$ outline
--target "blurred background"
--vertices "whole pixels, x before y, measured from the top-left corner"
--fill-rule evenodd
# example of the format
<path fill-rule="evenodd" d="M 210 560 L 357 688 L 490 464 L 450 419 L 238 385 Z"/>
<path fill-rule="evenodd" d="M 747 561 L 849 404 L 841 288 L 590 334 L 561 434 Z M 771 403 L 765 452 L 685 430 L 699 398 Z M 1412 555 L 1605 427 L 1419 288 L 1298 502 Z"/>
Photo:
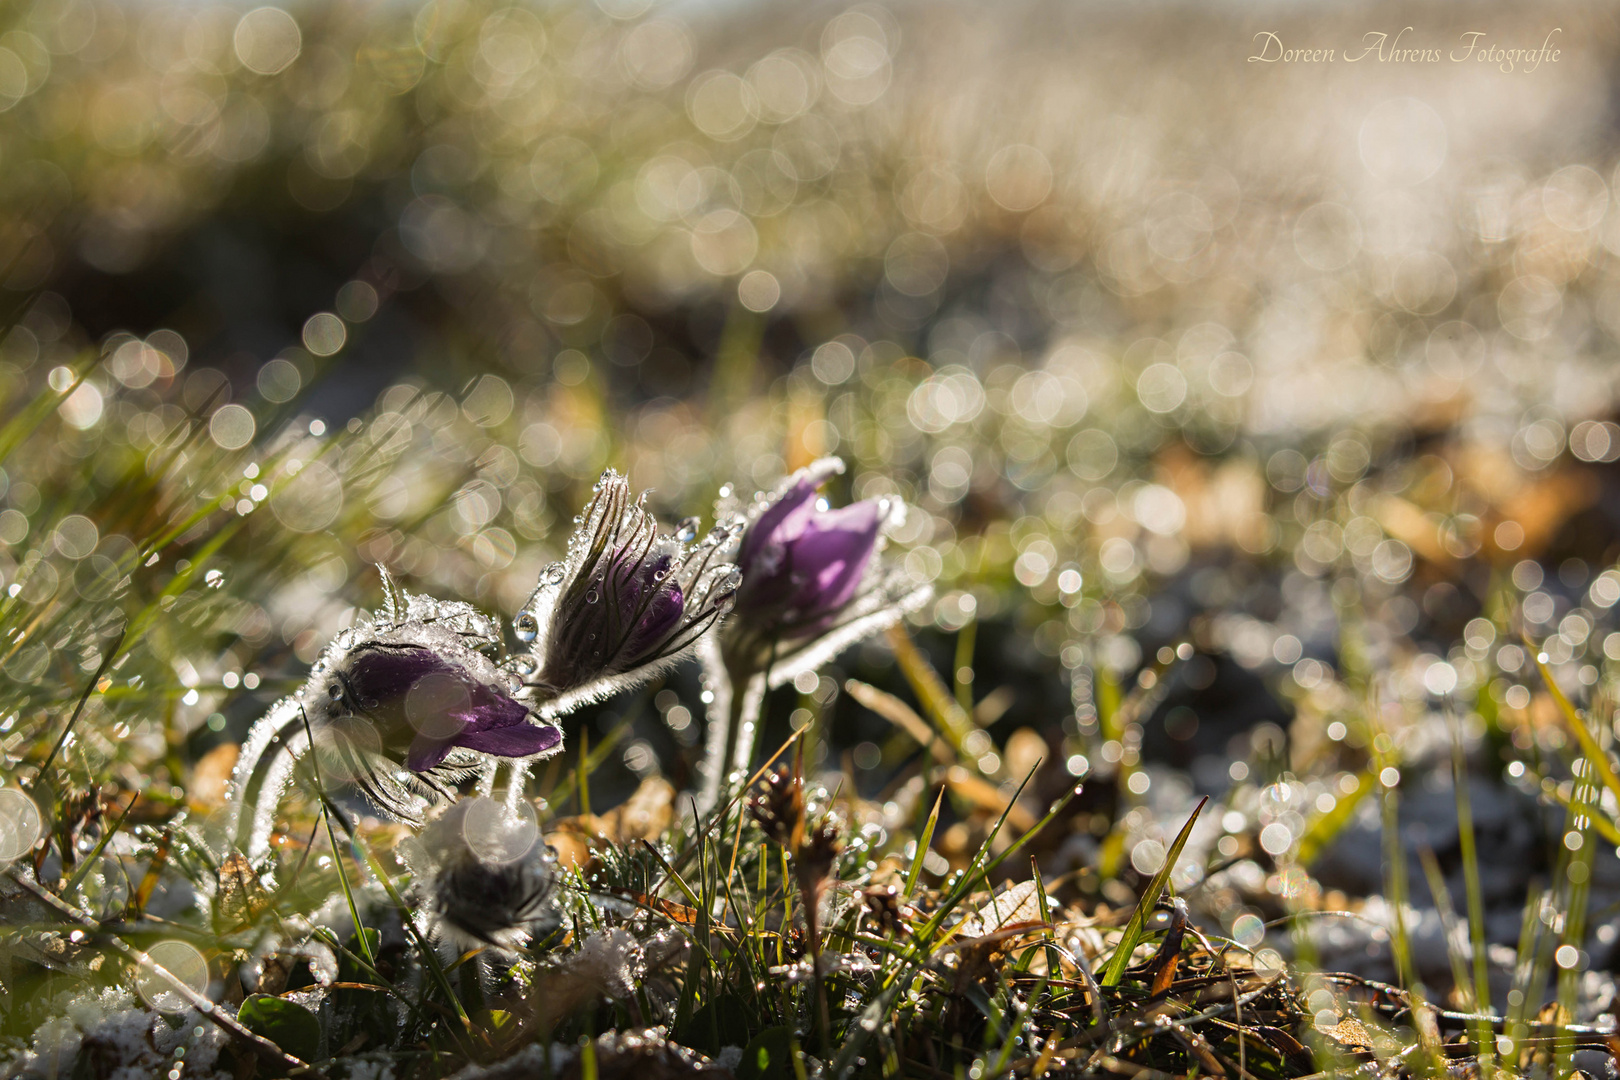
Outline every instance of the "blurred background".
<path fill-rule="evenodd" d="M 14 0 L 0 8 L 0 409 L 0 581 L 6 590 L 2 747 L 10 764 L 58 728 L 90 677 L 104 678 L 72 745 L 86 775 L 161 792 L 239 734 L 378 590 L 373 564 L 386 564 L 412 588 L 515 612 L 605 466 L 624 468 L 667 520 L 706 511 L 723 482 L 757 488 L 827 452 L 851 464 L 838 499 L 899 493 L 914 507 L 892 553 L 938 596 L 910 630 L 978 722 L 958 750 L 998 784 L 1044 761 L 1048 794 L 1090 775 L 1095 793 L 1063 851 L 1082 866 L 1116 833 L 1150 872 L 1194 793 L 1251 785 L 1228 803 L 1281 856 L 1372 771 L 1449 762 L 1445 716 L 1460 717 L 1482 781 L 1507 800 L 1519 756 L 1564 745 L 1521 632 L 1577 700 L 1588 701 L 1620 658 L 1615 348 L 1620 332 L 1620 211 L 1614 207 L 1620 28 L 1603 5 L 838 4 L 585 2 L 244 4 Z M 903 692 L 882 641 L 776 701 L 778 726 L 828 716 L 817 760 L 877 797 L 917 748 L 842 691 L 846 674 Z M 592 741 L 628 729 L 604 764 L 624 791 L 652 771 L 685 780 L 703 722 L 686 675 L 583 722 Z M 1524 798 L 1501 826 L 1515 860 L 1496 938 L 1516 938 L 1525 875 L 1548 859 Z M 1365 895 L 1381 883 L 1376 834 L 1335 861 L 1338 886 Z M 1284 49 L 1336 49 L 1334 63 L 1251 62 L 1271 32 Z M 1551 44 L 1557 59 L 1507 61 L 1483 53 Z M 969 801 L 946 854 L 975 844 Z M 1203 848 L 1238 829 L 1213 820 Z"/>

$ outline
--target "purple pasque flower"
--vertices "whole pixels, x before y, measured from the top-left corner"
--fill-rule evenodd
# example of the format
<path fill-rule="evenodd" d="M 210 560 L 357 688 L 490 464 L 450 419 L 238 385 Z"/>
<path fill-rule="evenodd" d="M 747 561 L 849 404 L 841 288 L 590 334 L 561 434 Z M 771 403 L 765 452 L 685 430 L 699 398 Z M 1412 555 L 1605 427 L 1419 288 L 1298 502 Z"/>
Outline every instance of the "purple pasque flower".
<path fill-rule="evenodd" d="M 831 624 L 854 596 L 877 547 L 888 509 L 876 500 L 865 500 L 837 510 L 827 509 L 811 476 L 801 476 L 748 526 L 739 548 L 738 564 L 744 576 L 735 604 L 739 619 L 770 626 L 785 639 L 811 635 Z"/>
<path fill-rule="evenodd" d="M 297 761 L 313 749 L 323 780 L 355 784 L 379 809 L 405 822 L 420 822 L 426 797 L 451 798 L 450 785 L 498 759 L 545 756 L 559 751 L 563 735 L 557 727 L 539 722 L 517 696 L 518 686 L 495 661 L 502 647 L 499 623 L 470 605 L 407 593 L 382 568 L 383 606 L 337 634 L 313 665 L 303 687 L 275 704 L 250 730 L 238 757 L 228 792 L 227 843 L 240 845 L 252 859 L 266 855 L 280 800 L 292 784 Z"/>
<path fill-rule="evenodd" d="M 866 500 L 831 510 L 816 492 L 825 481 L 845 469 L 840 458 L 824 458 L 793 474 L 772 491 L 742 505 L 726 488 L 716 509 L 716 519 L 740 537 L 732 553 L 743 575 L 734 611 L 720 631 L 701 646 L 710 719 L 698 805 L 701 813 L 713 809 L 728 778 L 749 770 L 767 690 L 818 668 L 848 646 L 891 625 L 927 600 L 932 590 L 880 556 L 888 531 L 903 521 L 904 505 L 897 499 Z"/>
<path fill-rule="evenodd" d="M 514 620 L 514 632 L 529 651 L 508 662 L 545 715 L 554 715 L 646 680 L 683 657 L 731 609 L 739 582 L 739 570 L 719 556 L 730 536 L 722 529 L 693 545 L 690 529 L 679 536 L 664 535 L 645 506 L 646 494 L 632 498 L 627 478 L 610 469 L 598 481 L 592 501 L 578 520 L 564 560 L 548 567 L 534 593 Z"/>
<path fill-rule="evenodd" d="M 879 558 L 887 530 L 904 520 L 904 505 L 895 499 L 870 499 L 832 510 L 818 492 L 819 486 L 845 468 L 839 458 L 825 458 L 795 473 L 770 494 L 760 496 L 744 511 L 721 504 L 720 519 L 740 519 L 742 533 L 735 557 L 744 579 L 736 597 L 735 613 L 722 634 L 721 649 L 728 667 L 738 671 L 770 666 L 772 685 L 821 663 L 852 642 L 891 623 L 926 599 L 929 590 Z"/>
<path fill-rule="evenodd" d="M 492 657 L 500 651 L 499 624 L 469 605 L 405 593 L 384 571 L 385 604 L 380 611 L 338 634 L 316 662 L 297 698 L 324 767 L 339 780 L 353 780 L 380 808 L 408 820 L 416 817 L 412 791 L 425 789 L 445 797 L 448 781 L 458 780 L 491 758 L 526 758 L 549 755 L 561 748 L 561 729 L 535 720 L 530 709 L 516 697 L 518 688 Z M 396 765 L 403 758 L 405 774 Z"/>
<path fill-rule="evenodd" d="M 412 772 L 425 773 L 437 768 L 458 748 L 493 756 L 518 758 L 540 755 L 558 747 L 562 737 L 558 727 L 529 724 L 530 710 L 497 682 L 480 679 L 474 673 L 425 646 L 382 641 L 365 641 L 355 646 L 340 664 L 333 666 L 328 691 L 333 715 L 352 715 L 375 723 L 387 742 L 409 740 L 405 763 Z"/>

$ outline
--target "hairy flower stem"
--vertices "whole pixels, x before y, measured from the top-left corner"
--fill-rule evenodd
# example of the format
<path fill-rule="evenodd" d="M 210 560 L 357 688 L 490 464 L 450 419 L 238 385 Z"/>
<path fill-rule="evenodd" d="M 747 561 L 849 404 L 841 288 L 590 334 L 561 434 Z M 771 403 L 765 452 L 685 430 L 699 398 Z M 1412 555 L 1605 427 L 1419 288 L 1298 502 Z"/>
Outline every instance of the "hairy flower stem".
<path fill-rule="evenodd" d="M 732 774 L 750 767 L 755 752 L 767 689 L 766 673 L 741 666 L 726 665 L 723 676 L 712 680 L 709 689 L 714 699 L 709 705 L 709 716 L 724 719 L 719 722 L 711 721 L 707 730 L 702 785 L 697 802 L 699 815 L 709 814 L 718 806 Z"/>

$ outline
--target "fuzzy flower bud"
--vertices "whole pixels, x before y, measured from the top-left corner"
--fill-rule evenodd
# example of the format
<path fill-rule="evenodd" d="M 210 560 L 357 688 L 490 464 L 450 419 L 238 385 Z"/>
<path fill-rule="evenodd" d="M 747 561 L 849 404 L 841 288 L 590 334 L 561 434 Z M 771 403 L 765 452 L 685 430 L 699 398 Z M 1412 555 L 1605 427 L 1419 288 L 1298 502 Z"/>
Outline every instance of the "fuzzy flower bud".
<path fill-rule="evenodd" d="M 416 887 L 435 933 L 460 948 L 486 944 L 510 950 L 559 926 L 561 917 L 552 901 L 556 883 L 556 857 L 543 842 L 535 818 L 522 807 L 514 810 L 484 796 L 458 800 L 402 849 L 416 882 Z"/>
<path fill-rule="evenodd" d="M 689 535 L 665 536 L 645 506 L 646 495 L 633 499 L 626 478 L 611 470 L 604 474 L 569 543 L 566 559 L 547 568 L 536 590 L 514 621 L 515 634 L 530 649 L 510 663 L 545 715 L 555 715 L 647 680 L 683 657 L 732 607 L 740 577 L 737 569 L 717 556 L 729 537 L 723 529 L 694 545 Z"/>

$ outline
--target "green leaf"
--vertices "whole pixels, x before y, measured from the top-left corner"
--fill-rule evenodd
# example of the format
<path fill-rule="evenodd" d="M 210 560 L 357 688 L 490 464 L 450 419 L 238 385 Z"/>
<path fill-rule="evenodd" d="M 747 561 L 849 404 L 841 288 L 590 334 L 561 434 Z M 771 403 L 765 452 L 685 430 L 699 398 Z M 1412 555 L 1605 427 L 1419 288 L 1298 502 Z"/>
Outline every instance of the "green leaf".
<path fill-rule="evenodd" d="M 792 1075 L 792 1032 L 786 1025 L 765 1029 L 746 1049 L 734 1073 L 736 1080 L 771 1080 Z"/>
<path fill-rule="evenodd" d="M 918 840 L 914 859 L 906 879 L 903 895 L 908 898 L 914 895 L 938 821 L 944 792 L 942 786 L 922 835 Z"/>
<path fill-rule="evenodd" d="M 321 1029 L 319 1022 L 313 1013 L 293 1001 L 265 994 L 254 994 L 244 1000 L 238 1012 L 238 1020 L 250 1031 L 273 1042 L 286 1053 L 306 1062 L 314 1060 L 319 1056 Z"/>

